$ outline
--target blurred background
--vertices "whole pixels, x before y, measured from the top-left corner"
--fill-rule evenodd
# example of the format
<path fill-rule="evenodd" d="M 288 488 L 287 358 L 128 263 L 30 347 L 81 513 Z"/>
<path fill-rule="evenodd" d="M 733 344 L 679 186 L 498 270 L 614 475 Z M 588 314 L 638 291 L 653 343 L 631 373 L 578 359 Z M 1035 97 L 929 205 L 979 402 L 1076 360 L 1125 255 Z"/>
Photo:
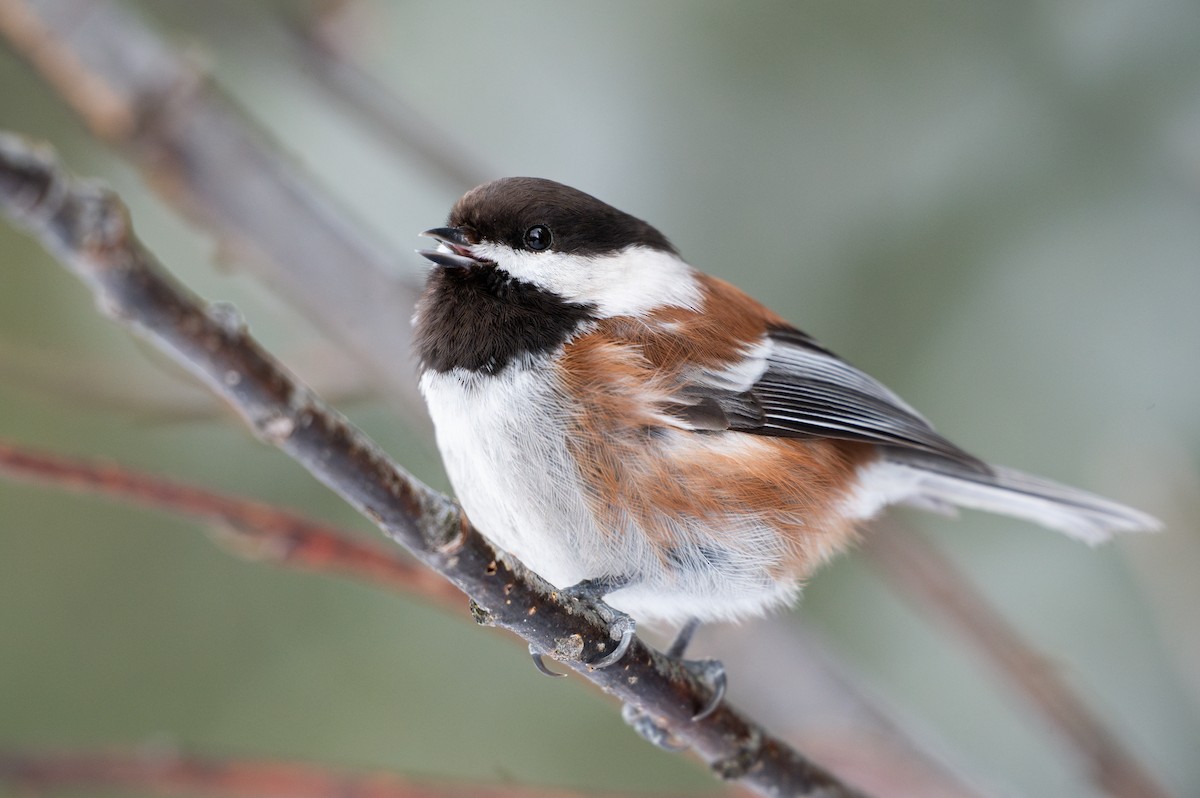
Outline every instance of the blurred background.
<path fill-rule="evenodd" d="M 310 191 L 314 205 L 342 220 L 400 286 L 420 284 L 419 231 L 437 225 L 471 181 L 524 173 L 577 186 L 660 227 L 693 265 L 737 283 L 919 407 L 947 436 L 982 457 L 1103 493 L 1162 517 L 1167 533 L 1123 539 L 1095 551 L 1019 521 L 968 513 L 955 520 L 902 510 L 889 515 L 937 546 L 1171 795 L 1200 795 L 1200 313 L 1200 6 L 1192 0 L 693 2 L 208 2 L 77 3 L 70 35 L 86 44 L 93 13 L 125 12 L 211 91 L 224 93 Z M 437 609 L 345 580 L 286 571 L 232 557 L 185 520 L 56 490 L 0 481 L 0 747 L 32 749 L 127 746 L 228 756 L 283 757 L 446 780 L 612 791 L 720 792 L 696 762 L 653 749 L 630 732 L 609 700 L 580 680 L 540 678 L 518 641 Z M 727 661 L 732 700 L 832 765 L 875 774 L 878 794 L 935 794 L 900 782 L 896 735 L 966 795 L 1102 796 L 1082 759 L 980 651 L 871 563 L 878 554 L 844 556 L 812 580 L 798 609 L 760 623 L 706 630 L 694 651 Z M 60 454 L 100 457 L 181 480 L 286 505 L 376 538 L 374 530 L 289 460 L 257 442 L 180 369 L 97 314 L 86 290 L 26 236 L 0 223 L 0 439 Z M 42 77 L 36 47 L 14 33 L 40 13 L 63 25 L 62 3 L 0 2 L 0 127 L 50 141 L 75 173 L 102 178 L 125 198 L 142 239 L 177 276 L 207 299 L 236 303 L 256 336 L 424 481 L 448 490 L 421 410 L 406 391 L 416 371 L 403 334 L 412 308 L 401 299 L 344 322 L 367 328 L 375 353 L 352 352 L 342 329 L 290 298 L 286 268 L 269 279 L 250 265 L 270 258 L 199 223 L 129 131 L 91 131 Z M 245 175 L 233 165 L 205 179 L 235 187 Z M 393 113 L 386 129 L 351 85 Z"/>

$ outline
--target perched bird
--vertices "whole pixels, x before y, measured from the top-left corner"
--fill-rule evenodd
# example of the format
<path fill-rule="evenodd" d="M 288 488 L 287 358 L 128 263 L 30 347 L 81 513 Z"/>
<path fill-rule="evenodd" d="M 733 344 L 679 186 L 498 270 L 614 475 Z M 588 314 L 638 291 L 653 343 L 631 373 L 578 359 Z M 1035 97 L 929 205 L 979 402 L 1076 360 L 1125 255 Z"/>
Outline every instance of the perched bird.
<path fill-rule="evenodd" d="M 855 527 L 889 504 L 902 503 L 937 510 L 966 507 L 1013 515 L 1095 544 L 1116 532 L 1155 529 L 1155 518 L 1098 496 L 984 462 L 947 440 L 901 398 L 729 283 L 692 268 L 658 229 L 583 192 L 543 178 L 498 179 L 469 191 L 452 207 L 447 226 L 426 231 L 440 246 L 420 252 L 434 264 L 415 316 L 415 344 L 420 362 L 420 381 L 447 471 L 467 516 L 493 542 L 556 586 L 599 598 L 637 620 L 685 626 L 673 652 L 680 655 L 698 621 L 743 619 L 794 600 L 804 577 L 855 539 Z"/>

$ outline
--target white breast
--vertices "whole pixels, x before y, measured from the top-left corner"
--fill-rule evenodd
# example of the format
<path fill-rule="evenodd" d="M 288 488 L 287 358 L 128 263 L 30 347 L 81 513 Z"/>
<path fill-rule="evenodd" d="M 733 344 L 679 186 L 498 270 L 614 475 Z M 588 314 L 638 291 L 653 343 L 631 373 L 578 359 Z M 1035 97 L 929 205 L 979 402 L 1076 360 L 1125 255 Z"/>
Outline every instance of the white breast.
<path fill-rule="evenodd" d="M 545 376 L 546 360 L 528 364 L 512 364 L 498 375 L 474 373 L 458 368 L 444 373 L 424 372 L 420 384 L 436 428 L 437 440 L 448 475 L 468 516 L 493 543 L 560 588 L 603 575 L 612 564 L 597 545 L 602 539 L 588 510 L 565 444 L 561 399 Z"/>
<path fill-rule="evenodd" d="M 709 524 L 698 519 L 670 519 L 681 545 L 673 558 L 654 550 L 643 531 L 633 526 L 601 531 L 589 507 L 566 443 L 565 400 L 548 374 L 550 357 L 530 363 L 513 364 L 494 376 L 457 369 L 445 373 L 424 372 L 420 383 L 433 419 L 446 470 L 469 519 L 495 544 L 559 588 L 602 576 L 633 576 L 634 583 L 611 594 L 605 601 L 642 621 L 680 623 L 691 617 L 731 619 L 753 615 L 792 599 L 797 589 L 794 580 L 769 577 L 779 557 L 776 533 L 753 519 L 732 514 L 721 523 Z M 743 544 L 731 549 L 724 545 L 731 533 Z M 705 552 L 723 551 L 718 565 Z M 688 437 L 694 443 L 721 443 Z"/>

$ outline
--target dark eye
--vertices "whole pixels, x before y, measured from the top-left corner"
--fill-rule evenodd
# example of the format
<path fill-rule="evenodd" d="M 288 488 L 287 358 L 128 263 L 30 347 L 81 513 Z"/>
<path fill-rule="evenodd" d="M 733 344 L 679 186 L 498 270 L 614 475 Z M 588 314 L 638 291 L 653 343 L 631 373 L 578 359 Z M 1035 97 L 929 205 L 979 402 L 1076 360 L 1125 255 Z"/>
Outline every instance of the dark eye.
<path fill-rule="evenodd" d="M 543 251 L 547 249 L 551 246 L 552 238 L 551 231 L 547 226 L 538 224 L 531 227 L 524 233 L 524 243 L 527 249 L 534 251 Z"/>

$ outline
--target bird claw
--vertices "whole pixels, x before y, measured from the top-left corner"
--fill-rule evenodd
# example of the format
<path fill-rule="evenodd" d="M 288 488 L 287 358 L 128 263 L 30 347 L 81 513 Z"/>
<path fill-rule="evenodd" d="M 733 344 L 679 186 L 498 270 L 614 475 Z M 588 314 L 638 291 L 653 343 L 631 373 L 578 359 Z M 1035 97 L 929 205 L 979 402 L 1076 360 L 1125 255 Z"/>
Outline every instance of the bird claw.
<path fill-rule="evenodd" d="M 679 664 L 710 688 L 712 694 L 704 706 L 691 717 L 691 722 L 699 722 L 712 715 L 725 697 L 727 685 L 726 671 L 722 662 L 712 659 L 704 660 L 679 660 Z M 647 714 L 630 704 L 626 704 L 622 710 L 622 719 L 644 739 L 662 749 L 673 752 L 681 752 L 689 747 L 668 730 L 659 725 Z"/>
<path fill-rule="evenodd" d="M 712 659 L 703 660 L 681 660 L 681 664 L 695 676 L 710 688 L 711 695 L 707 703 L 697 712 L 691 718 L 693 722 L 701 721 L 713 714 L 725 697 L 727 686 L 727 675 L 725 667 L 720 661 Z"/>
<path fill-rule="evenodd" d="M 636 624 L 631 617 L 613 610 L 615 616 L 610 627 L 610 636 L 615 636 L 615 632 L 619 630 L 621 635 L 615 650 L 593 662 L 589 663 L 589 667 L 593 669 L 604 669 L 619 662 L 630 646 L 636 630 Z"/>
<path fill-rule="evenodd" d="M 598 611 L 609 622 L 610 638 L 618 641 L 616 649 L 592 662 L 587 663 L 591 669 L 601 669 L 609 667 L 620 661 L 630 646 L 636 629 L 636 624 L 630 616 L 614 609 L 602 601 L 606 595 L 628 585 L 630 581 L 629 577 L 621 576 L 607 576 L 583 581 L 558 591 L 563 598 L 596 602 Z M 606 649 L 608 644 L 600 644 L 597 648 Z"/>
<path fill-rule="evenodd" d="M 543 655 L 534 648 L 533 644 L 529 644 L 529 652 L 537 671 L 546 676 L 557 678 L 564 678 L 568 674 L 556 672 L 547 667 L 544 660 Z"/>
<path fill-rule="evenodd" d="M 620 661 L 632 643 L 636 628 L 635 623 L 627 616 L 621 615 L 620 620 L 611 627 L 614 631 L 619 628 L 621 633 L 620 639 L 615 649 L 611 652 L 587 664 L 590 669 L 601 669 L 606 668 Z M 564 677 L 568 674 L 551 670 L 545 663 L 544 654 L 537 651 L 531 643 L 528 648 L 532 660 L 537 671 L 544 675 L 551 677 Z"/>
<path fill-rule="evenodd" d="M 627 584 L 629 579 L 621 577 L 604 577 L 596 579 L 586 580 L 558 591 L 559 598 L 596 602 L 599 613 L 609 624 L 609 637 L 618 642 L 612 651 L 586 663 L 590 669 L 601 669 L 609 667 L 620 661 L 631 645 L 637 626 L 631 617 L 612 608 L 602 602 L 605 595 Z M 539 652 L 530 643 L 529 652 L 537 670 L 547 676 L 562 677 L 567 675 L 553 671 L 546 665 L 543 653 Z M 599 642 L 596 647 L 602 652 L 608 648 L 608 642 Z"/>
<path fill-rule="evenodd" d="M 677 662 L 710 688 L 711 695 L 707 703 L 692 716 L 692 722 L 700 721 L 710 716 L 717 708 L 726 694 L 727 682 L 726 670 L 721 662 L 712 659 L 698 660 L 684 660 L 683 655 L 701 624 L 698 618 L 691 618 L 681 628 L 676 638 L 665 652 L 666 656 Z"/>

